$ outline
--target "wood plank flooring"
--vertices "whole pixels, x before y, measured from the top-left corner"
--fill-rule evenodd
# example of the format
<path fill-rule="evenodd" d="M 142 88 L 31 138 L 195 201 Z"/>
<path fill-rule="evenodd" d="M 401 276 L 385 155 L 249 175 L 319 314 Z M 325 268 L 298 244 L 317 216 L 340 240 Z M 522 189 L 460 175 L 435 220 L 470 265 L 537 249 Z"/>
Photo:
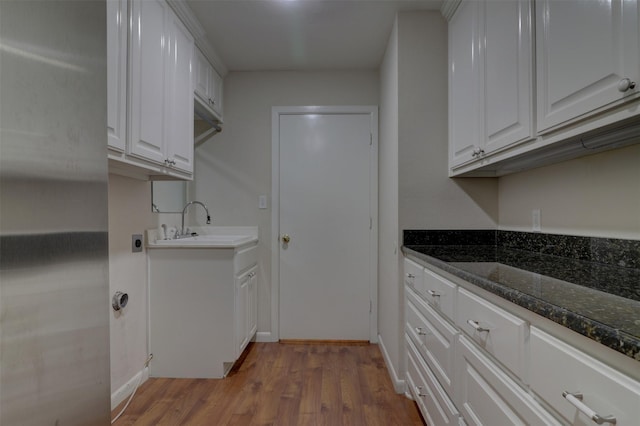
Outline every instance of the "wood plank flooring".
<path fill-rule="evenodd" d="M 414 402 L 395 393 L 378 346 L 373 345 L 252 343 L 226 379 L 150 379 L 140 387 L 126 411 L 114 425 L 173 425 L 216 426 L 220 425 L 345 426 L 393 426 L 425 425 Z M 111 415 L 115 415 L 122 409 L 118 406 Z"/>

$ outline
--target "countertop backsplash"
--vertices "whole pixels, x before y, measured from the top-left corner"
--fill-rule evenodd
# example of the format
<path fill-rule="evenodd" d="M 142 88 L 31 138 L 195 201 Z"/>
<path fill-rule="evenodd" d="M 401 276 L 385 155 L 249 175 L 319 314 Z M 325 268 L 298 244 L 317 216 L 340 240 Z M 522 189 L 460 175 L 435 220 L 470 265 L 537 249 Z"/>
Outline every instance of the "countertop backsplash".
<path fill-rule="evenodd" d="M 565 326 L 640 361 L 640 322 L 638 318 L 640 311 L 640 241 L 630 240 L 494 230 L 405 230 L 403 237 L 403 252 L 438 267 L 480 287 Z"/>

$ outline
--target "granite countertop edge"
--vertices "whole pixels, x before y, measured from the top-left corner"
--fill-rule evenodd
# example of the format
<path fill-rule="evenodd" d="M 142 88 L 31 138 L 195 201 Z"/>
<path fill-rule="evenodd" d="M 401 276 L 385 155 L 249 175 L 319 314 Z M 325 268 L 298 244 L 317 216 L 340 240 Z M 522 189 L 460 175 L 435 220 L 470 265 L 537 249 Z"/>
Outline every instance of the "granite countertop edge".
<path fill-rule="evenodd" d="M 416 251 L 406 246 L 402 246 L 402 252 L 437 267 L 496 295 L 580 334 L 598 342 L 631 358 L 640 361 L 640 339 L 629 334 L 561 307 L 557 306 L 524 293 L 463 270 L 438 259 Z"/>

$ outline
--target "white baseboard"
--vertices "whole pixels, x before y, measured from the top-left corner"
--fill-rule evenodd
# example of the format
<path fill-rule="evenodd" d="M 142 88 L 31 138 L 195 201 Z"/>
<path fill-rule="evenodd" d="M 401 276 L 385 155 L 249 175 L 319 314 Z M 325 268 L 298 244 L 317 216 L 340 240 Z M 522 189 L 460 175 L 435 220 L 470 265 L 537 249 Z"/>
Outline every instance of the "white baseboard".
<path fill-rule="evenodd" d="M 139 380 L 141 386 L 149 377 L 149 370 L 147 366 L 136 374 L 128 381 L 121 387 L 111 394 L 111 410 L 114 410 L 121 402 L 125 400 L 130 396 Z"/>
<path fill-rule="evenodd" d="M 378 335 L 378 344 L 381 350 L 382 355 L 386 366 L 388 370 L 396 393 L 401 394 L 406 393 L 406 381 L 398 377 L 396 370 L 392 364 L 390 358 L 386 349 L 381 335 Z"/>
<path fill-rule="evenodd" d="M 271 332 L 257 332 L 255 337 L 255 341 L 258 342 L 276 342 L 279 340 L 274 340 L 274 339 Z"/>

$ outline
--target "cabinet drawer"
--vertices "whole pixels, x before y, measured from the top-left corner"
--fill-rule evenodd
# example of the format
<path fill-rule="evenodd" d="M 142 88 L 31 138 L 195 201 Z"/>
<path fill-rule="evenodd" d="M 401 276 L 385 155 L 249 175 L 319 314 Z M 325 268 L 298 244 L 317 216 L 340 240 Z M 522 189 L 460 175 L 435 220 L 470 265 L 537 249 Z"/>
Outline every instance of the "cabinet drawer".
<path fill-rule="evenodd" d="M 453 368 L 455 339 L 458 331 L 416 295 L 411 289 L 407 289 L 407 328 L 406 333 L 412 337 L 418 349 L 437 378 L 446 391 L 451 393 L 453 389 Z"/>
<path fill-rule="evenodd" d="M 435 309 L 439 311 L 452 321 L 454 321 L 454 309 L 456 290 L 456 285 L 447 280 L 441 276 L 425 268 L 424 273 L 424 279 L 425 295 L 427 300 Z"/>
<path fill-rule="evenodd" d="M 559 422 L 511 379 L 495 364 L 470 342 L 464 336 L 460 336 L 456 350 L 456 396 L 455 401 L 467 423 L 471 425 L 559 425 Z"/>
<path fill-rule="evenodd" d="M 258 249 L 257 244 L 249 247 L 243 248 L 239 250 L 235 253 L 234 260 L 234 271 L 236 274 L 245 270 L 253 265 L 257 264 L 258 256 Z"/>
<path fill-rule="evenodd" d="M 527 327 L 525 321 L 510 314 L 489 302 L 461 288 L 458 294 L 457 307 L 458 313 L 456 323 L 469 337 L 506 366 L 513 373 L 525 381 L 524 372 L 524 344 Z"/>
<path fill-rule="evenodd" d="M 459 412 L 428 367 L 423 362 L 417 349 L 409 338 L 405 335 L 408 353 L 408 365 L 407 376 L 409 389 L 414 399 L 417 403 L 428 425 L 440 425 L 459 424 Z"/>
<path fill-rule="evenodd" d="M 582 352 L 532 326 L 530 339 L 531 357 L 531 389 L 540 396 L 570 422 L 581 425 L 594 424 L 588 416 L 582 413 L 563 397 L 563 391 L 583 394 L 582 403 L 602 417 L 611 415 L 615 417 L 619 426 L 637 425 L 640 418 L 640 383 L 626 376 Z"/>
<path fill-rule="evenodd" d="M 424 268 L 420 265 L 410 260 L 405 258 L 404 261 L 404 284 L 416 290 L 420 294 L 424 294 L 424 283 L 423 278 Z"/>

